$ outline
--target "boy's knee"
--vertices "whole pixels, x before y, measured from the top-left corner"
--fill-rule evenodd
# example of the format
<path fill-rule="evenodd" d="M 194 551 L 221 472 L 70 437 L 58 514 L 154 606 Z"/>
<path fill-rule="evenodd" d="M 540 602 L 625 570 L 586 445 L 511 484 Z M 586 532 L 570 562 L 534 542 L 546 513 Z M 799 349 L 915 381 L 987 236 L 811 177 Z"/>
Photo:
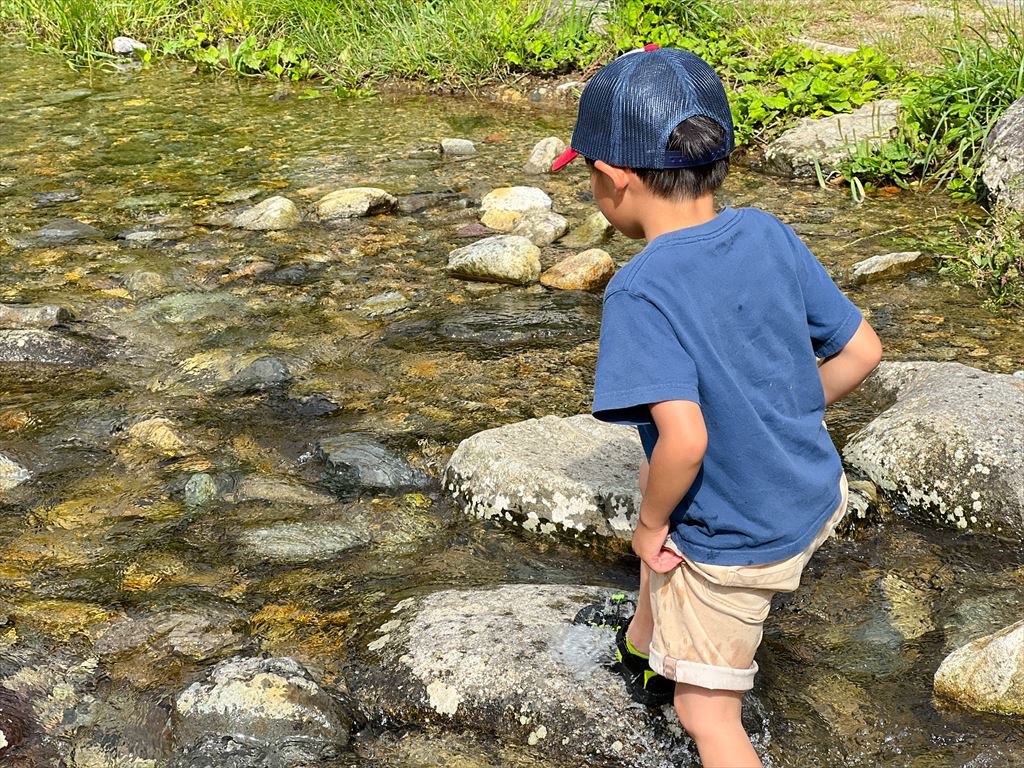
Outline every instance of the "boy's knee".
<path fill-rule="evenodd" d="M 675 710 L 682 726 L 689 736 L 698 742 L 702 741 L 740 723 L 742 694 L 729 691 L 715 691 L 684 684 L 677 684 L 674 702 Z"/>

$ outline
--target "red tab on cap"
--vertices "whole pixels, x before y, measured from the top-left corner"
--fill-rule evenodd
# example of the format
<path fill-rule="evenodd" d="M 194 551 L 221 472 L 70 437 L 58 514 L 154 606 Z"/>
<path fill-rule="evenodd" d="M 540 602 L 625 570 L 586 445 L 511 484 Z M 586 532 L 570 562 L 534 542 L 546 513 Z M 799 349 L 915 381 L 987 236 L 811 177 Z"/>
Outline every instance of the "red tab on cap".
<path fill-rule="evenodd" d="M 657 50 L 661 47 L 658 44 L 652 43 L 644 46 L 643 51 L 649 51 Z"/>
<path fill-rule="evenodd" d="M 550 168 L 550 172 L 556 172 L 560 170 L 574 159 L 580 154 L 570 147 L 569 147 L 556 159 L 555 159 Z"/>

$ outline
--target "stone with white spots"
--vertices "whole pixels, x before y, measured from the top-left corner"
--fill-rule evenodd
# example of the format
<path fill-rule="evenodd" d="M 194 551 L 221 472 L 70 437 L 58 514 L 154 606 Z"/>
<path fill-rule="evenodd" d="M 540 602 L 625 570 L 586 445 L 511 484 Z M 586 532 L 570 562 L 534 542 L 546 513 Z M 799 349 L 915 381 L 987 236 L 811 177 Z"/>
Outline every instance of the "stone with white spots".
<path fill-rule="evenodd" d="M 500 744 L 541 749 L 553 765 L 611 765 L 626 768 L 691 764 L 687 745 L 671 707 L 653 709 L 637 706 L 628 696 L 622 678 L 608 668 L 614 660 L 614 633 L 611 629 L 572 624 L 573 616 L 587 603 L 606 601 L 615 590 L 598 587 L 563 585 L 513 584 L 496 587 L 445 591 L 401 601 L 381 625 L 366 636 L 365 663 L 354 669 L 350 681 L 356 700 L 371 718 L 396 723 L 434 724 L 445 730 L 476 731 L 497 739 Z M 764 710 L 755 697 L 749 695 L 745 719 L 757 742 L 764 727 Z"/>
<path fill-rule="evenodd" d="M 965 531 L 987 531 L 1024 539 L 1024 395 L 1024 380 L 1011 375 L 987 373 L 958 363 L 914 362 L 886 362 L 869 378 L 865 390 L 886 406 L 883 412 L 850 438 L 843 451 L 845 461 L 877 484 L 888 497 L 920 520 Z"/>
<path fill-rule="evenodd" d="M 936 694 L 956 701 L 973 709 L 1003 714 L 1024 715 L 1024 620 L 989 635 L 975 640 L 951 653 L 941 664 L 935 674 L 934 687 Z"/>
<path fill-rule="evenodd" d="M 546 416 L 483 431 L 462 441 L 450 459 L 442 479 L 445 487 L 470 513 L 543 533 L 564 532 L 630 540 L 639 506 L 638 471 L 643 452 L 635 428 L 603 423 L 586 414 L 567 417 Z"/>

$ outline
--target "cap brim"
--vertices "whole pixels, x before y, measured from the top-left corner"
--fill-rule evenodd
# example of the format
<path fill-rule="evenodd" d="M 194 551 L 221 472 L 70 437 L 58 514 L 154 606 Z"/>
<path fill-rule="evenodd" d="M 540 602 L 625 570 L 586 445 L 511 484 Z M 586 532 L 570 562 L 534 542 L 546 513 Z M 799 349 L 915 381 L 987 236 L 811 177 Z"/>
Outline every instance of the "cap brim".
<path fill-rule="evenodd" d="M 580 154 L 570 147 L 569 147 L 553 162 L 550 168 L 550 172 L 556 172 L 560 170 L 580 155 Z"/>

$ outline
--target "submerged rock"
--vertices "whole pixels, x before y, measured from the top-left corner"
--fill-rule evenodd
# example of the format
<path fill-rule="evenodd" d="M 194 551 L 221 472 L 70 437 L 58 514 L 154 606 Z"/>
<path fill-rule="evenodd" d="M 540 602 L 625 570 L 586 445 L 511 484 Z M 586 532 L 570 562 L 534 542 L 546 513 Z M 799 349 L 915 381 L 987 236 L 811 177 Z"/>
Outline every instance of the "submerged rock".
<path fill-rule="evenodd" d="M 932 523 L 973 531 L 988 530 L 1024 539 L 1024 442 L 1024 380 L 1009 375 L 988 373 L 957 363 L 913 362 L 884 362 L 868 381 L 868 391 L 875 391 L 889 407 L 849 439 L 843 451 L 844 459 L 920 518 Z"/>
<path fill-rule="evenodd" d="M 608 221 L 600 211 L 596 211 L 575 228 L 570 231 L 561 241 L 562 246 L 573 248 L 590 248 L 607 240 L 614 231 L 614 227 Z"/>
<path fill-rule="evenodd" d="M 942 662 L 935 674 L 934 687 L 936 694 L 947 697 L 973 709 L 1004 714 L 1024 715 L 1024 621 L 1020 621 L 993 634 L 980 638 L 953 652 Z"/>
<path fill-rule="evenodd" d="M 75 202 L 81 199 L 80 193 L 74 189 L 63 189 L 44 192 L 35 193 L 31 196 L 36 207 L 43 207 L 71 202 Z"/>
<path fill-rule="evenodd" d="M 465 157 L 474 155 L 476 152 L 476 148 L 473 142 L 469 140 L 458 138 L 446 138 L 441 140 L 440 144 L 442 155 L 450 157 Z"/>
<path fill-rule="evenodd" d="M 199 353 L 179 364 L 176 372 L 161 382 L 164 387 L 180 382 L 189 384 L 203 391 L 239 394 L 253 394 L 286 387 L 292 381 L 292 374 L 286 363 L 273 356 L 253 354 L 241 355 L 229 350 L 220 349 Z"/>
<path fill-rule="evenodd" d="M 531 151 L 530 155 L 523 169 L 525 173 L 534 175 L 549 173 L 551 164 L 565 151 L 566 146 L 563 140 L 557 137 L 549 137 L 539 141 Z"/>
<path fill-rule="evenodd" d="M 1024 211 L 1024 96 L 1009 106 L 989 132 L 983 151 L 981 163 L 981 178 L 990 196 L 996 202 L 1016 211 Z"/>
<path fill-rule="evenodd" d="M 453 251 L 449 255 L 446 271 L 451 276 L 477 280 L 525 285 L 537 281 L 540 274 L 540 250 L 527 238 L 514 235 L 498 235 L 480 240 Z"/>
<path fill-rule="evenodd" d="M 12 238 L 12 242 L 17 246 L 23 247 L 57 245 L 66 245 L 76 242 L 101 239 L 104 233 L 90 225 L 72 218 L 59 218 L 36 230 Z"/>
<path fill-rule="evenodd" d="M 382 339 L 391 347 L 421 349 L 426 342 L 437 348 L 473 352 L 477 354 L 505 354 L 509 349 L 574 345 L 597 337 L 601 311 L 600 299 L 587 295 L 553 294 L 549 293 L 533 294 L 504 291 L 454 310 L 437 310 L 394 323 L 386 329 Z"/>
<path fill-rule="evenodd" d="M 273 196 L 262 201 L 251 208 L 237 215 L 233 221 L 233 227 L 257 231 L 286 230 L 296 228 L 301 222 L 301 217 L 297 206 L 290 200 L 282 196 Z"/>
<path fill-rule="evenodd" d="M 177 426 L 171 420 L 161 417 L 155 417 L 137 423 L 128 428 L 126 432 L 129 437 L 140 444 L 154 451 L 169 457 L 184 455 L 189 452 L 186 444 L 178 433 Z"/>
<path fill-rule="evenodd" d="M 206 473 L 197 473 L 192 475 L 186 483 L 184 489 L 184 503 L 191 508 L 199 507 L 219 497 L 220 491 L 214 477 Z"/>
<path fill-rule="evenodd" d="M 473 515 L 510 522 L 527 529 L 547 533 L 563 531 L 630 540 L 640 501 L 636 478 L 643 453 L 636 429 L 603 423 L 586 414 L 563 418 L 554 416 L 532 419 L 480 432 L 462 441 L 451 456 L 443 475 L 443 486 Z"/>
<path fill-rule="evenodd" d="M 397 204 L 397 199 L 383 189 L 367 187 L 355 187 L 332 192 L 319 199 L 316 204 L 316 214 L 322 222 L 340 219 L 366 216 L 393 211 Z"/>
<path fill-rule="evenodd" d="M 204 681 L 194 683 L 176 698 L 172 717 L 172 737 L 176 752 L 174 764 L 177 768 L 217 765 L 245 766 L 272 765 L 281 768 L 296 768 L 337 758 L 348 743 L 351 721 L 338 699 L 318 684 L 304 667 L 290 657 L 236 658 L 218 664 Z"/>
<path fill-rule="evenodd" d="M 408 297 L 400 291 L 392 291 L 380 294 L 368 298 L 361 306 L 361 310 L 370 317 L 378 317 L 393 314 L 409 306 L 410 302 Z"/>
<path fill-rule="evenodd" d="M 604 287 L 615 273 L 615 263 L 608 253 L 600 249 L 591 249 L 568 257 L 557 263 L 540 276 L 541 284 L 553 288 L 569 290 L 594 290 Z"/>
<path fill-rule="evenodd" d="M 28 364 L 79 367 L 88 367 L 95 363 L 95 356 L 91 349 L 75 339 L 66 335 L 44 330 L 1 330 L 0 335 L 0 364 Z"/>
<path fill-rule="evenodd" d="M 560 765 L 611 765 L 632 768 L 690 763 L 686 745 L 670 708 L 658 710 L 639 707 L 630 700 L 621 678 L 609 669 L 614 659 L 614 634 L 611 630 L 570 623 L 578 610 L 587 603 L 607 600 L 613 590 L 594 587 L 530 584 L 466 590 L 451 590 L 402 601 L 392 610 L 392 617 L 375 631 L 366 648 L 367 668 L 355 673 L 352 683 L 355 697 L 370 714 L 403 723 L 437 723 L 449 728 L 468 728 L 495 735 L 502 742 L 538 748 Z M 749 714 L 757 712 L 758 704 L 752 703 Z"/>
<path fill-rule="evenodd" d="M 855 264 L 852 268 L 852 277 L 854 282 L 860 284 L 867 283 L 875 280 L 888 279 L 898 277 L 918 267 L 924 266 L 932 261 L 932 256 L 924 255 L 919 251 L 882 254 L 870 257 Z"/>
<path fill-rule="evenodd" d="M 0 493 L 9 491 L 31 478 L 32 474 L 29 470 L 22 466 L 3 454 L 0 454 Z"/>
<path fill-rule="evenodd" d="M 866 145 L 874 150 L 889 142 L 897 127 L 900 104 L 898 100 L 883 100 L 866 104 L 850 113 L 818 118 L 804 118 L 774 141 L 765 150 L 763 164 L 766 170 L 789 177 L 815 177 L 815 160 L 824 172 L 829 172 L 840 162 L 854 153 L 858 146 Z"/>
<path fill-rule="evenodd" d="M 212 318 L 219 318 L 238 315 L 246 305 L 242 298 L 226 291 L 214 291 L 212 292 L 184 292 L 172 294 L 147 302 L 138 308 L 136 315 L 143 320 L 181 325 L 195 323 Z M 144 283 L 146 287 L 158 289 L 159 283 L 150 278 L 145 278 L 138 281 Z"/>
<path fill-rule="evenodd" d="M 13 329 L 45 329 L 70 322 L 72 318 L 71 312 L 62 307 L 51 305 L 36 306 L 0 304 L 0 328 Z"/>
<path fill-rule="evenodd" d="M 500 232 L 510 232 L 526 213 L 549 211 L 552 205 L 551 198 L 539 188 L 524 186 L 514 186 L 495 189 L 482 198 L 481 207 L 483 214 L 481 221 L 485 226 Z"/>
<path fill-rule="evenodd" d="M 317 448 L 318 455 L 326 462 L 328 469 L 323 482 L 334 491 L 343 495 L 353 495 L 365 490 L 395 492 L 420 489 L 427 486 L 428 478 L 377 441 L 361 434 L 347 434 L 321 440 Z"/>
<path fill-rule="evenodd" d="M 511 235 L 526 237 L 537 247 L 544 247 L 554 242 L 564 235 L 568 228 L 568 222 L 563 216 L 549 212 L 535 212 L 527 214 L 520 220 L 511 231 Z"/>
<path fill-rule="evenodd" d="M 369 526 L 364 519 L 353 519 L 342 522 L 285 522 L 246 529 L 239 536 L 239 542 L 242 552 L 252 558 L 286 563 L 328 560 L 332 559 L 351 549 L 369 544 L 373 539 Z"/>

